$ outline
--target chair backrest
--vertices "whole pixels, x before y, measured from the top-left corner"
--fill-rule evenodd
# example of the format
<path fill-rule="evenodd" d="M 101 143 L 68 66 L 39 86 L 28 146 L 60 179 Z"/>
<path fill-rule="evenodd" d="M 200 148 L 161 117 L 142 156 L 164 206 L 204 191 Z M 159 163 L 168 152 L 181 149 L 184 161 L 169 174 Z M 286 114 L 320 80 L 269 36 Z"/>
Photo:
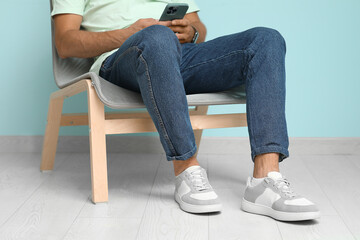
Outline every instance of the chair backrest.
<path fill-rule="evenodd" d="M 71 81 L 73 79 L 83 74 L 88 72 L 93 62 L 92 58 L 87 59 L 83 58 L 68 58 L 64 59 L 60 58 L 57 52 L 55 45 L 55 35 L 53 19 L 51 17 L 51 23 L 52 45 L 53 69 L 54 77 L 56 85 L 60 88 L 67 86 Z M 52 4 L 52 0 L 50 0 L 50 10 L 52 11 L 53 7 Z"/>

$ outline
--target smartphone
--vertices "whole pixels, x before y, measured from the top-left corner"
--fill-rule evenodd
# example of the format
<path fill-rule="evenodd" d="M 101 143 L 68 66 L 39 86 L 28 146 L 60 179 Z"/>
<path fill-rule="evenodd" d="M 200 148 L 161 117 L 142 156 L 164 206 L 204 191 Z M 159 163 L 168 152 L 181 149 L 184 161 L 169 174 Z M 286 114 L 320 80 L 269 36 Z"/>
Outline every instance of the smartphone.
<path fill-rule="evenodd" d="M 169 3 L 165 8 L 159 20 L 160 21 L 170 21 L 176 19 L 183 19 L 189 7 L 188 4 L 184 3 Z"/>

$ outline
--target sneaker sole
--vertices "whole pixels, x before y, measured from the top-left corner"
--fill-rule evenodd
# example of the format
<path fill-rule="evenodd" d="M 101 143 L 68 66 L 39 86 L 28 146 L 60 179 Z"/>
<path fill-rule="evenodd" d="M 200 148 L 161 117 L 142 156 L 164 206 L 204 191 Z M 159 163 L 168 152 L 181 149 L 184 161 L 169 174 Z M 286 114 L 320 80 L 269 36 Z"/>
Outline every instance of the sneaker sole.
<path fill-rule="evenodd" d="M 247 212 L 271 217 L 277 220 L 284 221 L 295 221 L 312 220 L 320 217 L 320 213 L 319 211 L 315 212 L 283 212 L 275 210 L 267 206 L 256 204 L 248 201 L 243 198 L 242 201 L 241 205 L 241 209 Z"/>
<path fill-rule="evenodd" d="M 177 193 L 175 193 L 175 199 L 178 204 L 179 204 L 181 209 L 187 212 L 194 213 L 204 213 L 213 212 L 217 212 L 222 210 L 222 204 L 206 205 L 195 205 L 187 203 L 181 200 L 181 199 Z"/>

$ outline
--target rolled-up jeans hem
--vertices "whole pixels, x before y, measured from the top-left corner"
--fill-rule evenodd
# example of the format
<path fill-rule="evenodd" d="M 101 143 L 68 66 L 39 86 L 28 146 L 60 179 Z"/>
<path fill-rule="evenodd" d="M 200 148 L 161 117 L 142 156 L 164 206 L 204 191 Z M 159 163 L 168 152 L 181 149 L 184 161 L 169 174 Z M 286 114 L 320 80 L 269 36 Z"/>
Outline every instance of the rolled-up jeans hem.
<path fill-rule="evenodd" d="M 260 147 L 252 150 L 251 153 L 252 161 L 254 162 L 256 155 L 267 153 L 276 152 L 274 153 L 279 153 L 279 162 L 281 162 L 285 159 L 289 157 L 289 153 L 287 149 L 282 147 L 274 146 L 263 146 L 265 147 Z"/>
<path fill-rule="evenodd" d="M 193 156 L 196 152 L 197 150 L 197 146 L 195 145 L 192 149 L 192 150 L 182 155 L 178 156 L 172 156 L 166 155 L 166 157 L 168 161 L 175 160 L 186 160 Z"/>

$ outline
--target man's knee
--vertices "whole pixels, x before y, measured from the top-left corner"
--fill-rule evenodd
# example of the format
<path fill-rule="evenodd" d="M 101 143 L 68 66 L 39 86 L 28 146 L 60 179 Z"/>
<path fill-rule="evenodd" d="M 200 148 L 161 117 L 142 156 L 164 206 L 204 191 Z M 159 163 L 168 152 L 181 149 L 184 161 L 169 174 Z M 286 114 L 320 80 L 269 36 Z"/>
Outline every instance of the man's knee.
<path fill-rule="evenodd" d="M 254 32 L 254 34 L 256 39 L 260 40 L 259 42 L 263 43 L 265 48 L 270 49 L 282 50 L 285 54 L 286 50 L 286 42 L 284 38 L 280 33 L 280 32 L 276 30 L 271 28 L 261 27 L 257 27 L 250 30 Z"/>
<path fill-rule="evenodd" d="M 157 50 L 159 51 L 174 48 L 177 50 L 181 50 L 180 44 L 178 39 L 174 33 L 171 29 L 165 26 L 159 25 L 153 25 L 142 30 L 141 41 L 143 45 L 144 48 L 149 48 L 153 50 Z"/>

